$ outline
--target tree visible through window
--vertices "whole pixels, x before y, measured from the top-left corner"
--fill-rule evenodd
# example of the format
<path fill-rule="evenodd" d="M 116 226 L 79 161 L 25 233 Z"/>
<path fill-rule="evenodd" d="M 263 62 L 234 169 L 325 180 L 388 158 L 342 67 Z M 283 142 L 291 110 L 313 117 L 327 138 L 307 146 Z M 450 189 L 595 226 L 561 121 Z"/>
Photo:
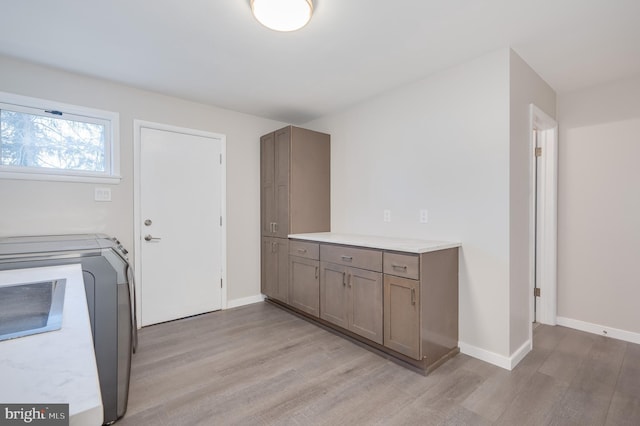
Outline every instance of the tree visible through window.
<path fill-rule="evenodd" d="M 105 125 L 44 116 L 13 111 L 0 110 L 0 130 L 1 164 L 7 166 L 34 167 L 101 172 L 105 171 Z"/>
<path fill-rule="evenodd" d="M 98 179 L 108 179 L 112 182 L 119 178 L 118 153 L 118 114 L 112 112 L 97 110 L 19 96 L 0 92 L 0 177 L 13 178 L 94 181 Z"/>

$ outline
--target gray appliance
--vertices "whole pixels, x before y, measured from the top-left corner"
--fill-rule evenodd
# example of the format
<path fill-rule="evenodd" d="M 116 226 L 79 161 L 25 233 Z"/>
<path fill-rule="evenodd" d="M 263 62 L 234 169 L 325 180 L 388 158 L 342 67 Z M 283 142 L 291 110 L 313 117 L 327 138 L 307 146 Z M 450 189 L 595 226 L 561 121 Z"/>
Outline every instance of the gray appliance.
<path fill-rule="evenodd" d="M 111 424 L 124 415 L 127 407 L 130 375 L 131 357 L 137 343 L 133 277 L 133 272 L 127 257 L 127 250 L 115 239 L 102 234 L 81 234 L 75 235 L 8 237 L 0 238 L 0 270 L 19 269 L 80 263 L 82 267 L 84 281 L 104 410 L 104 424 Z"/>

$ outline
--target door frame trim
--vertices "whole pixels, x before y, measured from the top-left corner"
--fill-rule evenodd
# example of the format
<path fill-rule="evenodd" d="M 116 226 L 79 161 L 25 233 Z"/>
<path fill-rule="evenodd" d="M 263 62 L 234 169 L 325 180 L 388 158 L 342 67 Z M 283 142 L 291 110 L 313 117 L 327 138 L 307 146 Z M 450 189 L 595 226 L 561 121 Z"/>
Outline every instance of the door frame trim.
<path fill-rule="evenodd" d="M 221 140 L 221 197 L 220 204 L 222 217 L 221 234 L 221 275 L 222 279 L 221 296 L 221 309 L 227 309 L 227 213 L 226 194 L 227 190 L 226 177 L 226 135 L 222 134 L 136 119 L 133 120 L 134 142 L 133 165 L 134 211 L 133 221 L 134 225 L 134 271 L 135 291 L 136 295 L 135 300 L 137 312 L 141 313 L 141 257 L 141 241 L 142 237 L 141 220 L 141 178 L 140 174 L 141 158 L 141 132 L 142 128 L 173 132 Z M 137 328 L 141 328 L 141 314 L 137 318 Z"/>
<path fill-rule="evenodd" d="M 530 287 L 530 321 L 531 325 L 530 338 L 532 334 L 533 321 L 536 320 L 534 312 L 534 289 L 536 285 L 536 276 L 542 296 L 538 301 L 538 322 L 555 326 L 557 322 L 557 194 L 558 172 L 558 126 L 557 121 L 545 113 L 534 104 L 530 104 L 530 127 L 529 131 L 530 145 L 530 257 L 529 265 Z M 538 204 L 535 201 L 537 184 L 536 179 L 536 166 L 534 129 L 541 135 L 541 145 L 543 149 L 541 168 L 541 175 L 538 180 L 540 184 Z M 536 238 L 539 245 L 539 256 L 536 260 Z M 537 210 L 542 211 L 539 216 Z"/>

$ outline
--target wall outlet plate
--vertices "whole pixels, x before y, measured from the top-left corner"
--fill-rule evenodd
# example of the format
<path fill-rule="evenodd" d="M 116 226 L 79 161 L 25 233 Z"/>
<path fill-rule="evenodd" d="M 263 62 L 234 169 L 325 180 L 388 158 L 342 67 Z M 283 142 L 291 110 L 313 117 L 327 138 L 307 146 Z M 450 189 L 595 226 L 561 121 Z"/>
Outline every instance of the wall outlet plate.
<path fill-rule="evenodd" d="M 384 210 L 383 211 L 383 221 L 386 222 L 391 222 L 391 211 L 386 209 Z"/>
<path fill-rule="evenodd" d="M 111 188 L 103 187 L 96 187 L 94 190 L 94 199 L 95 201 L 104 202 L 110 202 L 111 200 Z"/>
<path fill-rule="evenodd" d="M 419 212 L 419 222 L 422 223 L 428 223 L 428 210 L 426 209 L 421 209 Z"/>

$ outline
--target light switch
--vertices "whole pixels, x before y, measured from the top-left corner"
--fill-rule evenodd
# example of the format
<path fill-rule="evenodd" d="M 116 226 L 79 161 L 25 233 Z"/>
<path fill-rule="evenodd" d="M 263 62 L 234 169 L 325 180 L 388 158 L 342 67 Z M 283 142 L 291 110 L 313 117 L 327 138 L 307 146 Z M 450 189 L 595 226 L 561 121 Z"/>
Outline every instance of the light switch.
<path fill-rule="evenodd" d="M 94 199 L 95 201 L 104 202 L 110 202 L 111 200 L 111 188 L 103 187 L 96 187 L 94 190 Z"/>
<path fill-rule="evenodd" d="M 421 209 L 419 212 L 419 222 L 422 223 L 428 223 L 428 210 L 426 209 Z"/>
<path fill-rule="evenodd" d="M 386 222 L 391 222 L 391 212 L 392 211 L 384 209 L 386 210 L 383 210 L 383 221 Z"/>

